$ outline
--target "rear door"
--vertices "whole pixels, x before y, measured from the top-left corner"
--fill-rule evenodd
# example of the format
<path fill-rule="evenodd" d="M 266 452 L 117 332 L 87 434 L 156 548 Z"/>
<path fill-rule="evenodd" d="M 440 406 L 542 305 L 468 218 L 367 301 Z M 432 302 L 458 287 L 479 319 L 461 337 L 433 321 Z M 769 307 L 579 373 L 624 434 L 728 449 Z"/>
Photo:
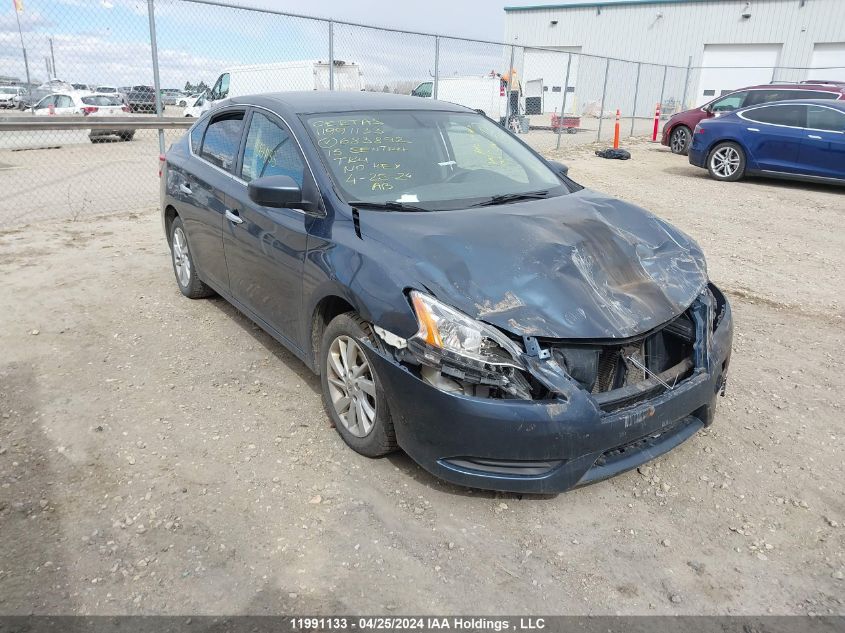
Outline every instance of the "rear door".
<path fill-rule="evenodd" d="M 810 175 L 828 178 L 845 179 L 845 112 L 834 108 L 818 105 L 809 105 L 807 113 L 807 127 L 800 151 L 800 161 Z"/>
<path fill-rule="evenodd" d="M 223 239 L 231 291 L 237 301 L 253 312 L 296 347 L 300 348 L 301 334 L 300 314 L 303 264 L 307 246 L 306 224 L 310 218 L 302 210 L 265 207 L 255 203 L 248 196 L 248 182 L 263 176 L 288 175 L 302 187 L 313 190 L 313 184 L 296 139 L 284 121 L 276 115 L 263 109 L 253 109 L 251 114 L 236 180 L 230 196 L 231 213 L 236 217 L 225 221 Z"/>
<path fill-rule="evenodd" d="M 181 181 L 177 185 L 177 193 L 184 204 L 179 210 L 185 226 L 190 250 L 197 268 L 202 276 L 215 287 L 227 290 L 229 283 L 223 248 L 222 229 L 227 206 L 227 193 L 234 184 L 233 175 L 242 140 L 245 110 L 241 108 L 226 108 L 208 119 L 208 123 L 198 127 L 201 139 L 191 137 L 191 157 L 186 161 Z"/>
<path fill-rule="evenodd" d="M 743 135 L 751 160 L 761 170 L 795 173 L 801 173 L 802 169 L 799 160 L 799 153 L 805 134 L 804 130 L 807 113 L 807 106 L 802 104 L 780 103 L 782 104 L 764 105 L 746 110 L 738 114 L 744 121 L 746 130 Z"/>

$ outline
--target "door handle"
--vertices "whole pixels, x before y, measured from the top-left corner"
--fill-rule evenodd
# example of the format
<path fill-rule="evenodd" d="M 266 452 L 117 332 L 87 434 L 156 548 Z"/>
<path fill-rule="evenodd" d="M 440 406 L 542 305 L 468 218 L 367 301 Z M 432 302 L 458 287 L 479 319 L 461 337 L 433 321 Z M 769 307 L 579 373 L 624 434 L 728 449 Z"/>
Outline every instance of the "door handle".
<path fill-rule="evenodd" d="M 188 195 L 192 195 L 192 191 L 189 185 L 188 185 L 184 183 L 180 183 L 179 188 L 181 192 L 186 194 Z"/>
<path fill-rule="evenodd" d="M 748 127 L 747 130 L 750 131 L 755 132 L 759 132 L 760 130 L 758 128 Z"/>
<path fill-rule="evenodd" d="M 808 138 L 816 140 L 822 140 L 822 137 L 817 135 L 808 135 Z"/>
<path fill-rule="evenodd" d="M 244 220 L 238 214 L 237 210 L 234 211 L 226 209 L 225 212 L 225 216 L 228 220 L 234 224 L 241 224 Z"/>

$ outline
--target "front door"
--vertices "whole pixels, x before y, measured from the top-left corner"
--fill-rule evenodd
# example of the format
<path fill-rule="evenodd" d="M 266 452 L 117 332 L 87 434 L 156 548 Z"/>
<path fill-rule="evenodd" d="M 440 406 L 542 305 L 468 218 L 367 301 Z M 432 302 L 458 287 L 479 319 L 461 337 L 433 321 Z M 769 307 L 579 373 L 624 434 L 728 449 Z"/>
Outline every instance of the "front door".
<path fill-rule="evenodd" d="M 302 187 L 306 176 L 305 163 L 295 139 L 286 124 L 276 115 L 256 108 L 251 114 L 235 186 L 228 201 L 234 216 L 225 222 L 223 232 L 224 248 L 229 275 L 230 291 L 237 301 L 269 325 L 297 348 L 302 339 L 299 320 L 302 296 L 302 269 L 307 246 L 306 224 L 309 217 L 301 210 L 265 207 L 255 203 L 248 197 L 248 182 L 263 176 L 289 175 Z"/>
<path fill-rule="evenodd" d="M 752 159 L 760 170 L 794 173 L 801 173 L 803 170 L 799 162 L 799 152 L 802 141 L 806 135 L 805 128 L 807 106 L 800 104 L 779 103 L 770 105 L 764 105 L 746 110 L 740 114 L 746 125 L 747 148 Z"/>

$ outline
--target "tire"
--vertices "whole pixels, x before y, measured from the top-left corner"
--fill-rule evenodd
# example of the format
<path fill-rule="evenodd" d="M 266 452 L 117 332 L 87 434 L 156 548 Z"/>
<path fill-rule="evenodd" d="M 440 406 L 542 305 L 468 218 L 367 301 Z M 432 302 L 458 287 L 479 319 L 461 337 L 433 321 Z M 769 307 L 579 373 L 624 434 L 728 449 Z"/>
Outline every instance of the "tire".
<path fill-rule="evenodd" d="M 692 135 L 691 129 L 683 125 L 679 125 L 672 129 L 669 139 L 669 145 L 672 152 L 679 155 L 687 155 Z"/>
<path fill-rule="evenodd" d="M 335 317 L 328 325 L 323 335 L 320 354 L 320 368 L 324 407 L 337 431 L 345 443 L 355 451 L 368 457 L 380 457 L 397 449 L 394 429 L 387 402 L 378 376 L 367 360 L 361 341 L 376 342 L 369 324 L 352 311 Z M 349 401 L 345 414 L 341 414 L 344 400 Z M 356 380 L 350 377 L 350 371 L 359 376 Z M 369 389 L 361 388 L 362 383 L 369 383 Z M 359 413 L 364 413 L 363 422 L 359 422 Z M 339 377 L 346 370 L 345 378 Z M 347 353 L 345 363 L 343 349 Z M 352 420 L 348 417 L 353 410 Z M 349 396 L 351 389 L 353 396 Z"/>
<path fill-rule="evenodd" d="M 125 132 L 120 134 L 120 139 L 123 141 L 128 142 L 133 140 L 135 132 L 133 131 L 131 132 Z"/>
<path fill-rule="evenodd" d="M 213 295 L 214 291 L 200 279 L 191 255 L 186 232 L 181 219 L 177 216 L 173 221 L 170 228 L 170 236 L 171 259 L 177 284 L 183 295 L 191 299 L 205 298 Z"/>
<path fill-rule="evenodd" d="M 738 181 L 742 178 L 745 172 L 746 164 L 746 158 L 745 153 L 741 146 L 733 142 L 721 142 L 714 147 L 709 154 L 707 160 L 707 168 L 711 177 L 717 180 L 728 182 Z"/>

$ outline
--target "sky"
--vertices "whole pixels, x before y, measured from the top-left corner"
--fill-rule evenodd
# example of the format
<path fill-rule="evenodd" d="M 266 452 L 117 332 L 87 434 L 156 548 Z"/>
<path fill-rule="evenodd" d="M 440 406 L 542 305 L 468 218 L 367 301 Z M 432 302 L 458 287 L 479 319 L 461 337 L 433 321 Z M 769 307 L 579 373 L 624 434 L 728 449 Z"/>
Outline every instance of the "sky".
<path fill-rule="evenodd" d="M 186 81 L 212 83 L 226 66 L 328 57 L 328 26 L 322 22 L 172 0 L 156 0 L 157 32 L 162 87 L 183 87 Z M 47 75 L 45 58 L 50 57 L 51 37 L 57 77 L 73 82 L 126 85 L 153 82 L 146 0 L 23 0 L 24 10 L 20 17 L 32 78 L 43 81 Z M 233 4 L 422 32 L 498 41 L 504 39 L 505 5 L 543 4 L 543 0 L 427 0 L 420 2 L 373 0 L 230 0 Z M 398 81 L 422 81 L 433 75 L 435 38 L 394 33 L 336 24 L 334 40 L 335 58 L 360 63 L 367 85 L 393 84 Z M 505 55 L 501 46 L 441 39 L 440 75 L 482 74 L 501 67 Z M 0 75 L 25 76 L 21 44 L 11 0 L 0 0 Z"/>

